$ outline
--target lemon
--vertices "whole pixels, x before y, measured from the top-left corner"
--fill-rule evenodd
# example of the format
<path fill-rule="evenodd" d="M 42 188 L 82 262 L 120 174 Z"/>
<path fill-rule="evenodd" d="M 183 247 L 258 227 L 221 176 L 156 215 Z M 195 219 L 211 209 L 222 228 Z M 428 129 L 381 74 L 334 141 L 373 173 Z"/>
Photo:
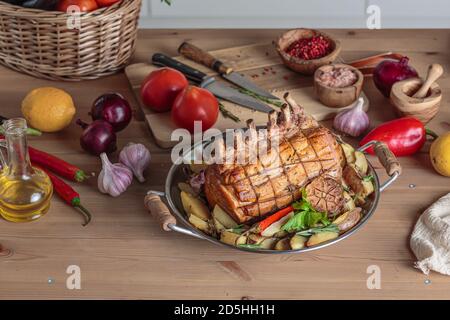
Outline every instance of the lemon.
<path fill-rule="evenodd" d="M 444 176 L 450 177 L 450 132 L 449 132 L 437 138 L 433 143 L 430 149 L 430 156 L 433 166 L 438 173 Z"/>
<path fill-rule="evenodd" d="M 61 130 L 68 126 L 74 117 L 76 110 L 71 96 L 61 89 L 50 87 L 43 87 L 32 90 L 24 99 L 22 103 L 22 113 L 30 126 L 44 132 L 56 132 Z"/>

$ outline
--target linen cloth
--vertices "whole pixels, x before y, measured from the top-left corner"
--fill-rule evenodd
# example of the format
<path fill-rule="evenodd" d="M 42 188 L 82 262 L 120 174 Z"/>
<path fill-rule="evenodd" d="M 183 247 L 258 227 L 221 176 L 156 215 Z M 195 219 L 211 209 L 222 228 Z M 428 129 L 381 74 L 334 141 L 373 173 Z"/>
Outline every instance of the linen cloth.
<path fill-rule="evenodd" d="M 417 259 L 415 267 L 421 270 L 423 273 L 428 274 L 432 270 L 446 275 L 450 275 L 450 193 L 438 200 L 427 209 L 423 213 L 418 220 L 412 233 L 410 241 L 410 246 Z"/>

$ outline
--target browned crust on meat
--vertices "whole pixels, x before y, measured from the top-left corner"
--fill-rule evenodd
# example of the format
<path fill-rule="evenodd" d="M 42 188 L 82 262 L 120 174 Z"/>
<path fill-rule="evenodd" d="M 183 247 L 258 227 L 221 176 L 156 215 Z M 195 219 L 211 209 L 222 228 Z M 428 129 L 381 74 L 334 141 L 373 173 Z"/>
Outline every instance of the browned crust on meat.
<path fill-rule="evenodd" d="M 205 193 L 211 208 L 217 204 L 238 222 L 243 223 L 257 217 L 261 217 L 279 209 L 285 207 L 301 197 L 300 189 L 316 177 L 324 175 L 340 181 L 342 174 L 342 150 L 332 133 L 323 126 L 309 129 L 301 130 L 287 140 L 282 141 L 279 148 L 279 153 L 274 157 L 258 158 L 257 164 L 239 165 L 223 165 L 217 164 L 209 166 L 206 171 Z"/>

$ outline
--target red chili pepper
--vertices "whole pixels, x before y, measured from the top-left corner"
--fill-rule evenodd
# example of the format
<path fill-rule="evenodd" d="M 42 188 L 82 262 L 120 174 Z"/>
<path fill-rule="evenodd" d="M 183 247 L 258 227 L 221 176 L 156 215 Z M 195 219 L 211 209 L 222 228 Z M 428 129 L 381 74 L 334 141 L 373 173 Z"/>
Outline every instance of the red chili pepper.
<path fill-rule="evenodd" d="M 57 157 L 40 150 L 28 146 L 29 155 L 32 162 L 38 165 L 49 169 L 61 176 L 69 180 L 77 182 L 82 182 L 90 177 L 90 175 L 86 174 L 83 170 Z M 4 135 L 0 134 L 0 139 L 4 139 Z"/>
<path fill-rule="evenodd" d="M 85 219 L 85 223 L 81 225 L 85 226 L 91 221 L 92 217 L 90 212 L 85 208 L 81 204 L 80 195 L 69 185 L 61 179 L 50 172 L 40 166 L 36 166 L 45 172 L 49 177 L 53 185 L 55 191 L 66 203 L 75 208 L 78 208 L 83 215 Z"/>
<path fill-rule="evenodd" d="M 426 141 L 426 136 L 429 135 L 436 139 L 437 135 L 432 131 L 425 128 L 422 122 L 415 118 L 411 117 L 406 117 L 397 119 L 383 123 L 371 131 L 361 140 L 360 145 L 361 146 L 373 140 L 385 142 L 393 153 L 397 156 L 406 156 L 414 154 L 422 148 Z M 372 147 L 366 151 L 371 154 L 375 154 Z"/>
<path fill-rule="evenodd" d="M 284 208 L 269 216 L 263 220 L 259 222 L 258 226 L 258 230 L 261 232 L 270 226 L 270 225 L 279 220 L 293 211 L 293 207 L 291 206 L 287 206 L 289 207 Z"/>
<path fill-rule="evenodd" d="M 29 153 L 31 161 L 39 166 L 44 167 L 51 170 L 61 176 L 69 180 L 78 182 L 82 182 L 90 177 L 84 171 L 77 167 L 63 160 L 52 155 L 34 148 L 29 147 Z"/>

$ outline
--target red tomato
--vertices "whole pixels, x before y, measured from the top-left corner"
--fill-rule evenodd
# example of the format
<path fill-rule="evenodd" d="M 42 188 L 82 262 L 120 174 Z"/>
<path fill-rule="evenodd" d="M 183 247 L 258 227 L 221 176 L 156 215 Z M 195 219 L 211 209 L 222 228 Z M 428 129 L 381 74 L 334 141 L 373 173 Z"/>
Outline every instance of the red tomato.
<path fill-rule="evenodd" d="M 219 112 L 219 107 L 218 102 L 214 95 L 208 91 L 204 89 L 192 86 L 188 86 L 177 96 L 172 107 L 172 111 L 171 114 L 173 122 L 179 127 L 187 129 L 192 133 L 194 130 L 194 121 L 202 121 L 202 130 L 205 131 L 214 125 L 217 120 Z"/>
<path fill-rule="evenodd" d="M 112 5 L 115 4 L 115 3 L 121 1 L 119 0 L 96 0 L 97 3 L 99 7 L 107 7 Z"/>
<path fill-rule="evenodd" d="M 168 68 L 161 68 L 150 73 L 141 85 L 141 97 L 144 104 L 156 112 L 162 112 L 170 110 L 177 95 L 188 86 L 188 82 L 185 76 L 180 72 L 174 69 Z"/>
<path fill-rule="evenodd" d="M 85 12 L 89 12 L 98 9 L 97 1 L 93 0 L 62 0 L 58 2 L 57 10 L 60 11 L 67 12 L 68 7 L 72 6 L 72 5 L 80 7 L 80 11 Z"/>

